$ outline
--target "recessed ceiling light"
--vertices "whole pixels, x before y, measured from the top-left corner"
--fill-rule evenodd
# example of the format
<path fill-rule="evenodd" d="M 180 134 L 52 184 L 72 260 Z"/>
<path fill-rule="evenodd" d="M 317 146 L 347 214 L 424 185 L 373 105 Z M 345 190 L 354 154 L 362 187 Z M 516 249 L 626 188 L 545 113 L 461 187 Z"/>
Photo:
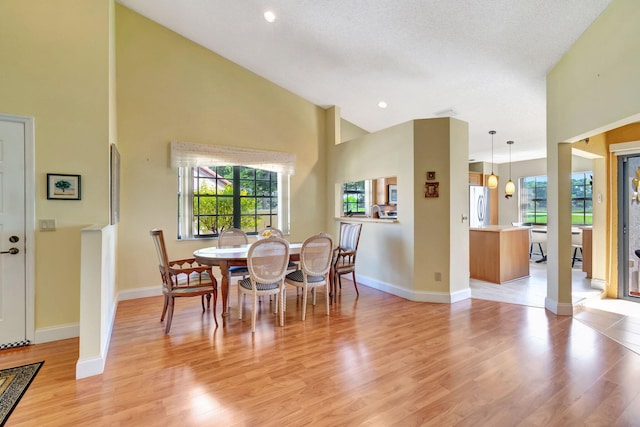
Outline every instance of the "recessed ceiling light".
<path fill-rule="evenodd" d="M 388 107 L 387 103 L 385 101 L 381 101 L 379 102 L 378 103 L 378 107 L 383 109 Z"/>
<path fill-rule="evenodd" d="M 272 23 L 276 20 L 276 16 L 273 11 L 266 11 L 264 14 L 264 18 L 267 22 Z"/>

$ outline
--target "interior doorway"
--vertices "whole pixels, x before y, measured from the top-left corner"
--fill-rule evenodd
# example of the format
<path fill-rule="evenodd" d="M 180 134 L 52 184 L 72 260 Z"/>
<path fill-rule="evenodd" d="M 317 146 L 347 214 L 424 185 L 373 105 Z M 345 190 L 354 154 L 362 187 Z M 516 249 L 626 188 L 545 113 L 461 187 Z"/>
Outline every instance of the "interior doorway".
<path fill-rule="evenodd" d="M 619 298 L 640 302 L 640 180 L 640 154 L 618 156 L 618 194 L 618 213 L 619 217 L 618 238 L 619 245 L 618 250 L 619 258 L 618 263 L 619 267 L 619 287 L 618 292 Z"/>
<path fill-rule="evenodd" d="M 33 272 L 34 250 L 34 222 L 35 212 L 33 152 L 34 152 L 33 118 L 6 115 L 0 114 L 0 349 L 27 345 L 33 340 L 34 330 L 34 276 Z"/>

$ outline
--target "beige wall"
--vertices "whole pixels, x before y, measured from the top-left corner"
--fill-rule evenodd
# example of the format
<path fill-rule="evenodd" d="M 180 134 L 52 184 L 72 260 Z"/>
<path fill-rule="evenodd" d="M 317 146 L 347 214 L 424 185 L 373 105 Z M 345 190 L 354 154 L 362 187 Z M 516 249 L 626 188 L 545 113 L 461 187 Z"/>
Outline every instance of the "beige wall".
<path fill-rule="evenodd" d="M 570 207 L 562 203 L 562 189 L 567 187 L 566 172 L 571 163 L 560 159 L 565 157 L 559 143 L 576 141 L 588 136 L 595 135 L 635 121 L 640 113 L 640 99 L 637 92 L 640 82 L 640 28 L 637 24 L 640 20 L 640 9 L 636 0 L 613 0 L 611 4 L 585 32 L 549 73 L 547 77 L 547 145 L 549 188 L 548 208 L 550 215 L 550 233 L 548 237 L 550 260 L 548 264 L 548 290 L 552 299 L 559 295 L 561 300 L 549 301 L 548 308 L 553 309 L 570 303 L 570 292 L 558 292 L 558 288 L 565 290 L 570 287 L 569 263 L 558 264 L 557 255 L 570 253 Z M 612 244 L 610 260 L 613 267 L 617 255 Z M 614 219 L 610 218 L 611 236 L 615 236 Z M 611 196 L 608 203 L 616 203 Z"/>
<path fill-rule="evenodd" d="M 468 127 L 466 123 L 453 119 L 444 118 L 413 121 L 382 130 L 329 148 L 328 187 L 334 190 L 330 212 L 335 213 L 339 199 L 340 185 L 344 182 L 390 176 L 397 177 L 398 193 L 398 223 L 382 223 L 364 222 L 358 258 L 358 274 L 371 286 L 414 300 L 446 301 L 454 292 L 468 292 L 468 256 L 459 256 L 468 253 L 468 223 L 460 221 L 462 214 L 468 214 Z M 440 198 L 424 198 L 426 171 L 435 171 L 440 193 Z M 338 229 L 339 218 L 333 220 L 335 233 Z"/>
<path fill-rule="evenodd" d="M 416 290 L 450 293 L 468 289 L 469 283 L 469 222 L 462 222 L 462 216 L 468 216 L 469 208 L 468 185 L 468 124 L 454 118 L 415 120 L 413 197 L 414 207 L 414 242 L 415 248 L 414 269 L 414 286 Z M 435 171 L 439 189 L 439 198 L 424 198 L 424 191 L 427 171 Z"/>
<path fill-rule="evenodd" d="M 3 0 L 0 4 L 0 49 L 2 60 L 2 77 L 0 81 L 0 112 L 35 117 L 36 204 L 36 219 L 56 219 L 58 230 L 54 232 L 36 233 L 35 282 L 35 327 L 39 329 L 60 325 L 77 324 L 79 317 L 80 247 L 80 229 L 89 224 L 109 224 L 109 159 L 110 127 L 109 110 L 109 42 L 111 1 L 60 0 L 54 2 L 46 0 Z M 82 174 L 82 201 L 46 200 L 46 173 Z"/>
<path fill-rule="evenodd" d="M 340 118 L 340 142 L 348 141 L 368 134 L 368 132 L 361 128 L 355 125 L 350 122 Z"/>
<path fill-rule="evenodd" d="M 343 182 L 364 180 L 382 177 L 396 177 L 398 188 L 398 211 L 399 223 L 363 223 L 357 260 L 358 266 L 357 274 L 370 277 L 381 283 L 407 289 L 412 289 L 413 279 L 412 275 L 414 251 L 413 246 L 413 224 L 412 197 L 413 169 L 410 162 L 413 149 L 413 128 L 410 122 L 379 131 L 329 148 L 330 158 L 328 165 L 328 185 L 333 193 L 329 196 L 331 207 L 330 212 L 335 213 L 340 199 L 336 197 Z M 331 223 L 333 233 L 337 237 L 339 233 L 339 220 L 333 219 Z M 393 269 L 387 267 L 394 264 Z"/>
<path fill-rule="evenodd" d="M 326 166 L 324 143 L 325 111 L 163 27 L 121 6 L 117 6 L 117 77 L 118 143 L 122 159 L 121 221 L 119 225 L 119 289 L 126 290 L 158 285 L 160 280 L 149 230 L 155 226 L 164 229 L 169 253 L 173 258 L 190 256 L 195 249 L 216 244 L 215 240 L 177 241 L 177 170 L 169 167 L 169 142 L 173 140 L 291 152 L 296 154 L 296 174 L 291 179 L 291 241 L 300 241 L 312 234 L 323 231 L 325 218 L 322 206 L 327 195 L 324 177 Z"/>

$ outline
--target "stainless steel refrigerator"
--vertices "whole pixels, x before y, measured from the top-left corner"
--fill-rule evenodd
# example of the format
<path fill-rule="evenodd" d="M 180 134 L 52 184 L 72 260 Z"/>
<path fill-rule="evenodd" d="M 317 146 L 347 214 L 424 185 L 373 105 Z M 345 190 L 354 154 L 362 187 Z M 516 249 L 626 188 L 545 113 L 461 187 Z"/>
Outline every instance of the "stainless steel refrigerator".
<path fill-rule="evenodd" d="M 490 224 L 489 205 L 489 188 L 484 186 L 470 185 L 469 188 L 470 199 L 469 226 L 475 228 L 485 226 Z"/>

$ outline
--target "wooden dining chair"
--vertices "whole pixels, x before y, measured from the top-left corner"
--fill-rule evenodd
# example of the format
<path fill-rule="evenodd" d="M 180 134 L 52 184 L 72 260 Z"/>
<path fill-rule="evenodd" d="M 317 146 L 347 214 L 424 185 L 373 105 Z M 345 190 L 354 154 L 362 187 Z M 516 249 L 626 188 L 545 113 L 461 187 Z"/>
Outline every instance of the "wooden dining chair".
<path fill-rule="evenodd" d="M 329 315 L 329 274 L 331 267 L 333 251 L 333 241 L 329 235 L 322 233 L 309 237 L 303 243 L 300 254 L 300 262 L 301 268 L 286 275 L 285 279 L 285 283 L 295 286 L 303 291 L 302 321 L 306 319 L 306 311 L 308 290 L 310 289 L 312 293 L 312 304 L 316 306 L 316 298 L 317 288 L 324 286 L 326 298 L 326 314 Z"/>
<path fill-rule="evenodd" d="M 284 290 L 285 284 L 284 279 L 289 258 L 289 243 L 285 240 L 274 236 L 254 242 L 249 249 L 247 257 L 247 262 L 249 277 L 238 282 L 238 303 L 239 319 L 242 319 L 245 295 L 250 295 L 252 299 L 252 333 L 255 333 L 255 326 L 258 307 L 258 297 L 266 295 L 275 295 L 275 313 L 280 315 L 280 326 L 284 326 Z"/>
<path fill-rule="evenodd" d="M 236 228 L 229 228 L 221 231 L 218 238 L 218 248 L 236 246 L 248 244 L 248 236 L 243 230 Z M 249 275 L 247 266 L 228 266 L 228 282 L 230 287 L 232 277 L 239 277 L 243 279 Z M 229 308 L 230 298 L 227 298 L 227 304 L 226 311 Z"/>
<path fill-rule="evenodd" d="M 359 295 L 355 276 L 356 258 L 362 224 L 348 223 L 340 222 L 340 228 L 339 245 L 335 250 L 335 259 L 333 265 L 333 280 L 337 282 L 341 289 L 341 277 L 342 275 L 351 273 L 353 282 L 357 295 Z M 336 287 L 334 282 L 334 289 Z"/>
<path fill-rule="evenodd" d="M 217 292 L 217 282 L 212 272 L 212 267 L 200 264 L 193 258 L 170 261 L 168 258 L 162 230 L 153 228 L 150 233 L 156 249 L 163 286 L 164 303 L 161 318 L 161 323 L 167 315 L 165 333 L 169 333 L 175 306 L 175 299 L 179 297 L 186 297 L 201 296 L 203 312 L 205 309 L 204 297 L 207 297 L 207 308 L 210 304 L 211 297 L 213 294 L 213 316 L 216 326 L 218 326 L 216 314 Z"/>
<path fill-rule="evenodd" d="M 284 233 L 279 229 L 271 226 L 267 226 L 258 232 L 258 237 L 261 238 L 269 237 L 273 236 L 281 238 L 284 238 Z M 293 260 L 288 263 L 288 271 L 294 271 L 299 268 L 299 264 Z"/>
<path fill-rule="evenodd" d="M 284 233 L 279 229 L 274 227 L 268 226 L 267 226 L 258 231 L 258 236 L 263 237 L 269 237 L 273 236 L 275 237 L 284 238 Z"/>

